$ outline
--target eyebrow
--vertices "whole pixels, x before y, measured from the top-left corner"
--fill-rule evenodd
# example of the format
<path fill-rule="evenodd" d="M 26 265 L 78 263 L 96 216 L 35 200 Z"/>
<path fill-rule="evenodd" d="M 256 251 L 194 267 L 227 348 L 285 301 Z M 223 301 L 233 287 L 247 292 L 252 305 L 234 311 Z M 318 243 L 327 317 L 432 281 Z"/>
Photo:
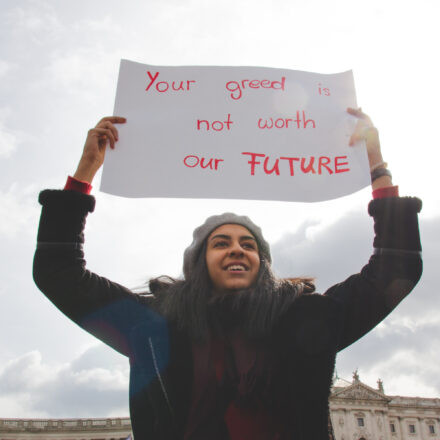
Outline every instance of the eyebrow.
<path fill-rule="evenodd" d="M 210 238 L 211 241 L 217 238 L 227 239 L 231 239 L 231 236 L 224 234 L 218 234 Z M 240 236 L 240 240 L 252 240 L 256 242 L 256 240 L 253 236 L 243 235 L 244 236 Z"/>

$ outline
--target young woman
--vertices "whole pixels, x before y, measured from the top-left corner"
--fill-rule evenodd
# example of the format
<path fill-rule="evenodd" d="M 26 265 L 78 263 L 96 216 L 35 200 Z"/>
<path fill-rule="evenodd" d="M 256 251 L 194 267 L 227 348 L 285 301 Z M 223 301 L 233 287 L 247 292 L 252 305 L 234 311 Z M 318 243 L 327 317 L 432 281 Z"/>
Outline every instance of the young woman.
<path fill-rule="evenodd" d="M 43 205 L 34 264 L 34 279 L 41 290 L 59 309 L 80 326 L 129 358 L 131 367 L 130 380 L 130 411 L 135 439 L 229 440 L 323 440 L 327 438 L 328 400 L 336 353 L 354 342 L 378 324 L 412 289 L 420 278 L 422 269 L 417 214 L 422 207 L 419 198 L 399 198 L 382 157 L 377 132 L 368 117 L 359 110 L 347 109 L 359 120 L 350 141 L 351 146 L 360 139 L 366 140 L 372 176 L 373 198 L 368 210 L 375 220 L 374 253 L 361 272 L 330 288 L 322 295 L 315 293 L 311 279 L 277 279 L 272 275 L 270 249 L 259 228 L 247 217 L 229 213 L 211 217 L 194 231 L 192 244 L 185 251 L 183 268 L 184 278 L 180 280 L 164 277 L 151 280 L 148 294 L 137 294 L 86 269 L 82 248 L 86 215 L 94 210 L 95 199 L 89 194 L 93 177 L 103 162 L 107 145 L 114 149 L 118 138 L 116 125 L 126 120 L 119 117 L 105 117 L 89 132 L 82 157 L 74 177 L 69 179 L 64 190 L 45 190 L 38 200 Z"/>

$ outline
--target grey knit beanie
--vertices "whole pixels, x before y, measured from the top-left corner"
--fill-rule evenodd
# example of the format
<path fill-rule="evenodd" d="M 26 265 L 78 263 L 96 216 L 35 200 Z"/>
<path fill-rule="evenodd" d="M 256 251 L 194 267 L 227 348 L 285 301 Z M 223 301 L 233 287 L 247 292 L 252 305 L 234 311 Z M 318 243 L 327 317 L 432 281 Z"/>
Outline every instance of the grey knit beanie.
<path fill-rule="evenodd" d="M 184 255 L 183 272 L 186 280 L 188 278 L 194 267 L 204 242 L 209 237 L 210 233 L 220 226 L 226 224 L 236 224 L 246 227 L 253 235 L 257 242 L 260 255 L 270 263 L 271 263 L 271 257 L 269 244 L 264 238 L 262 234 L 261 228 L 256 225 L 246 216 L 239 216 L 233 213 L 224 213 L 224 214 L 212 216 L 206 219 L 205 223 L 195 229 L 193 233 L 193 241 L 189 247 L 185 250 Z"/>

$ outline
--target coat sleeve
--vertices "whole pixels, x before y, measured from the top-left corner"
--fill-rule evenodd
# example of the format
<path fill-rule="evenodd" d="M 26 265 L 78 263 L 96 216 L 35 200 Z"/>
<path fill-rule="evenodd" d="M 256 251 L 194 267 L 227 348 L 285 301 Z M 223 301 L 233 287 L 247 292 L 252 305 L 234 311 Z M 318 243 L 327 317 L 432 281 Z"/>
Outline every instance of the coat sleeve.
<path fill-rule="evenodd" d="M 57 308 L 77 324 L 121 353 L 130 356 L 129 339 L 132 328 L 140 322 L 153 321 L 161 318 L 147 307 L 145 298 L 134 293 L 122 286 L 87 270 L 83 250 L 84 236 L 83 231 L 88 213 L 94 211 L 95 199 L 91 196 L 73 191 L 47 190 L 40 193 L 39 200 L 42 205 L 42 210 L 39 227 L 36 252 L 34 257 L 33 274 L 35 282 L 39 288 Z"/>
<path fill-rule="evenodd" d="M 421 209 L 421 201 L 416 198 L 393 198 L 376 199 L 369 203 L 369 213 L 374 219 L 375 238 L 373 243 L 374 251 L 367 265 L 362 268 L 361 272 L 328 289 L 324 294 L 334 299 L 342 306 L 343 316 L 342 330 L 339 342 L 339 350 L 343 349 L 360 338 L 372 329 L 385 318 L 416 285 L 422 274 L 421 248 L 417 214 Z"/>

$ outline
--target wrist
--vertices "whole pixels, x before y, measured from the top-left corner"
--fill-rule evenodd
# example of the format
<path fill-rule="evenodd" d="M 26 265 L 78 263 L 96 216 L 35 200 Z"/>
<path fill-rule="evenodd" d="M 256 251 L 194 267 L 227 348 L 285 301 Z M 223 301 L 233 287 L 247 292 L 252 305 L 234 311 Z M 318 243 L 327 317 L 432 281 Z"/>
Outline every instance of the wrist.
<path fill-rule="evenodd" d="M 76 172 L 74 173 L 72 177 L 77 180 L 91 184 L 96 173 L 92 171 L 88 170 L 82 170 L 78 168 Z"/>
<path fill-rule="evenodd" d="M 97 171 L 98 171 L 99 167 L 93 164 L 80 162 L 73 176 L 75 179 L 86 182 L 91 184 Z"/>
<path fill-rule="evenodd" d="M 378 178 L 372 182 L 372 190 L 374 191 L 381 188 L 389 187 L 393 186 L 393 185 L 391 177 L 387 176 L 383 176 Z"/>

